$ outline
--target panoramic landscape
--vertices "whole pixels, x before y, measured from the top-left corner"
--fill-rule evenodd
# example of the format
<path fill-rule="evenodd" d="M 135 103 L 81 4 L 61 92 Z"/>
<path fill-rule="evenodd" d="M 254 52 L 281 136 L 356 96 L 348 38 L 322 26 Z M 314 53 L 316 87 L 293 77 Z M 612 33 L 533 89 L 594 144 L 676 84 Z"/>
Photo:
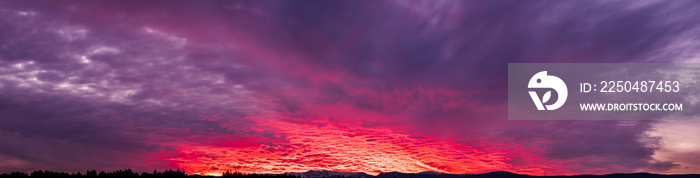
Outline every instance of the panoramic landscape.
<path fill-rule="evenodd" d="M 398 0 L 160 1 L 6 1 L 0 0 L 0 178 L 96 178 L 141 177 L 145 178 L 222 176 L 227 177 L 368 178 L 497 177 L 700 177 L 700 69 L 700 28 L 700 1 L 562 1 Z M 614 105 L 615 111 L 585 111 L 580 103 L 595 100 L 636 103 Z M 642 70 L 630 67 L 599 72 L 585 67 L 652 63 Z M 669 109 L 660 102 L 670 102 L 672 111 L 631 111 L 624 107 L 656 105 L 656 109 Z M 582 78 L 607 75 L 617 93 L 599 93 L 608 82 Z M 550 63 L 564 63 L 572 68 L 525 71 L 526 67 L 546 67 Z M 660 65 L 669 71 L 647 70 Z M 652 78 L 657 85 L 645 86 Z"/>
<path fill-rule="evenodd" d="M 161 172 L 155 170 L 151 173 L 146 172 L 138 173 L 126 168 L 126 170 L 119 170 L 111 172 L 103 172 L 98 173 L 94 170 L 85 172 L 85 174 L 79 173 L 69 173 L 46 171 L 34 171 L 30 173 L 15 172 L 11 173 L 0 174 L 0 178 L 194 178 L 275 178 L 536 178 L 540 177 L 545 178 L 693 178 L 700 177 L 700 174 L 678 174 L 670 175 L 643 173 L 621 173 L 601 175 L 594 175 L 590 174 L 569 176 L 534 176 L 503 171 L 498 171 L 480 174 L 456 174 L 433 172 L 408 173 L 392 172 L 381 173 L 375 176 L 367 174 L 363 172 L 350 172 L 318 171 L 314 170 L 310 171 L 293 173 L 271 174 L 266 174 L 246 173 L 226 171 L 219 176 L 191 175 L 179 170 L 168 170 Z"/>

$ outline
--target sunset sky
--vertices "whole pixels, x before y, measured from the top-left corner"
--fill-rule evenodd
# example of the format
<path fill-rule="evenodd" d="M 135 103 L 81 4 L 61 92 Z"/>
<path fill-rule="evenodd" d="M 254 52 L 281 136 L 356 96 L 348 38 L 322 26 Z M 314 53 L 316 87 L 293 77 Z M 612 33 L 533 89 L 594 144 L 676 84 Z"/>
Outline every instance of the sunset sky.
<path fill-rule="evenodd" d="M 648 63 L 679 63 L 700 62 L 700 3 L 696 1 L 422 1 L 416 0 L 264 1 L 0 1 L 0 173 L 38 170 L 69 171 L 132 169 L 136 171 L 179 169 L 191 173 L 219 175 L 222 171 L 231 170 L 252 173 L 274 173 L 322 170 L 376 174 L 393 171 L 412 172 L 482 173 L 501 170 L 534 175 L 634 172 L 674 173 L 700 173 L 700 120 L 613 120 L 559 121 L 507 120 L 507 63 Z"/>

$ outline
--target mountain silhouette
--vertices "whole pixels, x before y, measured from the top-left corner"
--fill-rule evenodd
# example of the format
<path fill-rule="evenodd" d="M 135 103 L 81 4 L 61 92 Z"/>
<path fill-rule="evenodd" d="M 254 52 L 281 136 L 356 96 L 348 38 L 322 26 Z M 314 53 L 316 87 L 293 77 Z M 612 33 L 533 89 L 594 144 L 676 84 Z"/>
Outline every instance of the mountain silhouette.
<path fill-rule="evenodd" d="M 582 175 L 560 176 L 535 176 L 522 174 L 518 174 L 505 171 L 498 171 L 480 174 L 455 174 L 435 172 L 408 173 L 396 172 L 385 172 L 375 176 L 362 173 L 351 173 L 328 171 L 323 171 L 323 174 L 319 174 L 319 171 L 308 171 L 306 172 L 290 174 L 287 175 L 294 175 L 303 178 L 700 178 L 700 174 L 687 174 L 683 175 L 679 174 L 669 175 L 645 173 L 619 173 L 603 175 Z"/>
<path fill-rule="evenodd" d="M 497 172 L 492 172 L 481 174 L 474 175 L 472 176 L 467 176 L 470 178 L 499 178 L 503 177 L 504 178 L 512 178 L 531 177 L 536 177 L 538 176 L 534 176 L 524 175 L 518 174 L 505 171 L 495 171 Z"/>
<path fill-rule="evenodd" d="M 430 172 L 411 173 L 391 172 L 381 173 L 378 175 L 374 177 L 379 178 L 404 178 L 402 177 L 411 178 L 434 178 L 438 177 L 443 178 L 462 178 L 469 175 L 473 175 L 471 174 L 452 174 L 436 172 L 428 171 Z"/>
<path fill-rule="evenodd" d="M 182 171 L 167 170 L 163 172 L 154 171 L 151 173 L 136 173 L 129 169 L 110 172 L 100 172 L 99 174 L 94 170 L 85 172 L 85 174 L 79 173 L 70 173 L 46 171 L 34 171 L 30 173 L 16 172 L 0 174 L 0 178 L 700 178 L 700 174 L 679 174 L 671 175 L 644 173 L 618 173 L 603 175 L 583 175 L 561 176 L 535 176 L 513 173 L 505 171 L 498 171 L 480 174 L 455 174 L 435 172 L 406 173 L 398 172 L 389 172 L 381 173 L 376 176 L 370 175 L 363 172 L 341 172 L 322 170 L 315 170 L 303 172 L 296 172 L 280 174 L 248 174 L 228 171 L 220 176 L 212 176 L 188 175 Z"/>
<path fill-rule="evenodd" d="M 322 170 L 313 170 L 309 171 L 296 173 L 285 173 L 288 175 L 295 176 L 299 176 L 303 178 L 332 178 L 336 177 L 355 178 L 365 178 L 374 177 L 371 175 L 367 174 L 363 172 L 341 172 Z"/>

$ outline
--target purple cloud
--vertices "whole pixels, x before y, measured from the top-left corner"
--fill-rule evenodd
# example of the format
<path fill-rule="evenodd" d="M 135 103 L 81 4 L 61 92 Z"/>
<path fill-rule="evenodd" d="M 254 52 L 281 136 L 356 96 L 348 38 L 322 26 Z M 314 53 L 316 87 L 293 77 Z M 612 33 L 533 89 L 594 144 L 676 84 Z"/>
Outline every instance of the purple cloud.
<path fill-rule="evenodd" d="M 9 144 L 0 145 L 1 171 L 56 169 L 71 171 L 131 167 L 138 171 L 149 171 L 154 168 L 175 167 L 193 173 L 212 173 L 234 168 L 254 172 L 277 172 L 322 169 L 376 173 L 386 171 L 476 173 L 500 169 L 533 174 L 562 174 L 648 171 L 666 172 L 685 166 L 668 160 L 658 160 L 653 156 L 663 145 L 663 137 L 648 135 L 659 121 L 508 121 L 505 114 L 507 62 L 676 62 L 695 50 L 690 46 L 675 54 L 672 47 L 690 42 L 681 37 L 696 33 L 698 5 L 693 1 L 654 2 L 620 1 L 566 2 L 544 1 L 442 1 L 428 2 L 376 1 L 255 2 L 243 1 L 221 2 L 170 1 L 164 2 L 23 2 L 2 2 L 0 21 L 0 140 Z M 394 161 L 384 162 L 353 152 L 354 149 L 376 157 L 393 157 Z M 284 165 L 276 168 L 261 168 L 267 165 Z M 230 156 L 242 156 L 249 160 L 234 159 Z M 318 156 L 331 161 L 317 161 Z M 449 161 L 463 161 L 451 166 Z"/>

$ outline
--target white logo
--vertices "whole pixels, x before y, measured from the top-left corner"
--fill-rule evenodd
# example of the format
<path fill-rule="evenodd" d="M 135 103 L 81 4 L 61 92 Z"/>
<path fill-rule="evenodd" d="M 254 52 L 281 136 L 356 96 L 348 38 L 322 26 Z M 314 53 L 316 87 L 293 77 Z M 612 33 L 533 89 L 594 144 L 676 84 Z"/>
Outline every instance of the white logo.
<path fill-rule="evenodd" d="M 536 88 L 548 88 L 552 89 L 556 92 L 558 97 L 556 102 L 552 104 L 548 105 L 543 104 L 550 100 L 551 95 L 551 91 L 547 91 L 543 96 L 541 100 L 535 91 L 529 91 L 529 93 L 538 110 L 555 110 L 561 107 L 565 102 L 567 98 L 568 92 L 566 85 L 560 78 L 551 75 L 547 75 L 547 71 L 542 71 L 535 74 L 530 80 L 527 87 L 531 89 Z"/>

